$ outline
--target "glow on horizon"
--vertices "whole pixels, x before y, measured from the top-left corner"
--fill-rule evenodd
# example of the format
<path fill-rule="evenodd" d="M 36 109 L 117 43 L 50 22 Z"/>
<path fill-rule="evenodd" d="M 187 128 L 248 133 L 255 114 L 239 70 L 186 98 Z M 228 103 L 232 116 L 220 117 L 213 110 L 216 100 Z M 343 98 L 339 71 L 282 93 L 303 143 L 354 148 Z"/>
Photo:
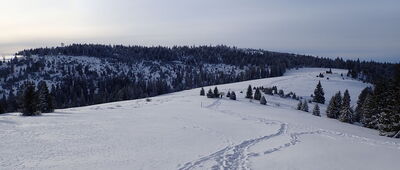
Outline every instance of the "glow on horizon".
<path fill-rule="evenodd" d="M 49 0 L 0 0 L 0 55 L 11 54 L 26 48 L 56 46 L 63 42 L 67 44 L 74 43 L 84 43 L 158 45 L 170 46 L 175 45 L 212 45 L 223 44 L 245 48 L 260 48 L 268 50 L 280 51 L 331 57 L 337 56 L 367 58 L 389 57 L 400 62 L 400 1 L 394 0 L 338 0 L 334 1 L 324 0 L 303 0 L 295 1 L 283 0 L 279 1 L 269 0 L 221 0 L 217 1 L 207 0 L 173 0 L 167 1 L 157 0 Z"/>

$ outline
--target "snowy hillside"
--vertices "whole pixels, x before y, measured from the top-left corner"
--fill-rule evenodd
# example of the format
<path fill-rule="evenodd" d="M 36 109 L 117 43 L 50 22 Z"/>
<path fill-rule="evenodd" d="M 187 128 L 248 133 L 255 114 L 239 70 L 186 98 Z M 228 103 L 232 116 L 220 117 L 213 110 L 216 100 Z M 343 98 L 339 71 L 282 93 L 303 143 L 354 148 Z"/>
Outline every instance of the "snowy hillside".
<path fill-rule="evenodd" d="M 154 97 L 149 101 L 143 99 L 58 110 L 54 113 L 36 117 L 22 117 L 15 113 L 0 115 L 0 169 L 183 169 L 295 169 L 398 169 L 397 165 L 400 154 L 400 140 L 379 136 L 377 131 L 327 118 L 324 113 L 327 105 L 321 105 L 322 117 L 317 117 L 305 112 L 296 110 L 297 100 L 266 95 L 267 105 L 261 105 L 256 101 L 251 102 L 243 97 L 248 85 L 269 87 L 276 86 L 286 92 L 291 91 L 304 98 L 309 97 L 320 80 L 325 92 L 325 97 L 328 101 L 335 91 L 349 89 L 351 97 L 351 104 L 355 105 L 357 97 L 361 90 L 370 85 L 347 78 L 343 78 L 339 75 L 347 71 L 333 69 L 334 74 L 319 78 L 315 76 L 327 70 L 318 68 L 307 68 L 296 70 L 288 70 L 284 76 L 222 85 L 218 86 L 219 90 L 225 92 L 229 90 L 236 92 L 238 101 L 226 99 L 210 99 L 199 95 L 200 88 Z"/>

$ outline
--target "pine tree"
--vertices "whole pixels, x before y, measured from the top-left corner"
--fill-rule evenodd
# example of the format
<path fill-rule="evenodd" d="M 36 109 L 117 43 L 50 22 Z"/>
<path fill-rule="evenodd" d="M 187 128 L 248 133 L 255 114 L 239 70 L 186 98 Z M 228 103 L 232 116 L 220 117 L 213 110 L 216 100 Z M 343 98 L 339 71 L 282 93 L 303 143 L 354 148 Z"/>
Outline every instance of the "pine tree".
<path fill-rule="evenodd" d="M 299 102 L 296 109 L 298 110 L 302 110 L 302 106 L 303 106 L 302 100 L 299 100 Z"/>
<path fill-rule="evenodd" d="M 314 102 L 324 104 L 325 102 L 324 92 L 320 81 L 319 82 L 316 87 L 314 91 L 314 96 L 313 100 Z"/>
<path fill-rule="evenodd" d="M 213 94 L 214 92 L 214 97 L 217 98 L 219 98 L 220 95 L 217 87 L 216 88 L 215 86 L 214 90 Z"/>
<path fill-rule="evenodd" d="M 32 83 L 30 82 L 26 84 L 22 97 L 22 110 L 23 116 L 33 116 L 41 114 L 38 111 L 38 106 L 37 102 L 38 100 L 37 95 L 35 91 L 35 85 Z"/>
<path fill-rule="evenodd" d="M 53 101 L 52 97 L 49 92 L 47 85 L 44 81 L 41 81 L 40 83 L 39 81 L 37 94 L 38 96 L 38 103 L 39 111 L 43 113 L 47 113 L 55 111 L 54 110 Z"/>
<path fill-rule="evenodd" d="M 316 103 L 313 110 L 313 115 L 316 116 L 321 116 L 320 113 L 320 109 L 318 104 Z"/>
<path fill-rule="evenodd" d="M 335 96 L 332 96 L 328 105 L 326 112 L 327 117 L 330 118 L 335 118 L 335 113 L 334 108 L 335 110 L 334 106 L 335 108 L 335 98 L 336 100 Z"/>
<path fill-rule="evenodd" d="M 362 110 L 361 113 L 362 113 L 361 118 L 361 122 L 365 128 L 366 127 L 376 129 L 377 127 L 377 109 L 377 104 L 374 99 L 374 96 L 371 94 L 367 94 L 366 98 L 361 109 Z"/>
<path fill-rule="evenodd" d="M 207 98 L 214 98 L 214 95 L 211 89 L 209 89 L 209 91 L 207 93 Z"/>
<path fill-rule="evenodd" d="M 343 122 L 352 123 L 353 117 L 352 119 L 353 113 L 353 112 L 350 106 L 350 98 L 349 91 L 346 89 L 344 93 L 343 100 L 342 99 L 342 104 L 340 112 L 339 120 Z"/>
<path fill-rule="evenodd" d="M 265 105 L 267 104 L 267 102 L 264 96 L 262 96 L 260 100 L 260 104 Z"/>
<path fill-rule="evenodd" d="M 301 110 L 307 112 L 309 112 L 309 108 L 308 103 L 305 99 L 304 102 L 303 102 Z"/>
<path fill-rule="evenodd" d="M 342 99 L 341 92 L 339 91 L 332 97 L 327 108 L 326 113 L 328 118 L 331 118 L 338 119 L 342 105 Z"/>
<path fill-rule="evenodd" d="M 400 87 L 396 86 L 394 82 L 390 81 L 386 83 L 388 84 L 385 94 L 384 92 L 385 99 L 382 99 L 385 103 L 384 107 L 381 110 L 378 116 L 378 126 L 377 126 L 380 132 L 380 135 L 391 137 L 400 137 L 400 97 L 400 93 L 399 89 Z"/>
<path fill-rule="evenodd" d="M 356 110 L 355 108 L 355 113 L 353 117 L 353 121 L 356 122 L 361 122 L 362 117 L 363 113 L 363 109 L 362 109 L 366 99 L 367 95 L 372 93 L 372 91 L 371 87 L 367 87 L 363 89 L 358 98 L 357 105 Z"/>
<path fill-rule="evenodd" d="M 260 90 L 258 89 L 260 88 L 256 88 L 254 95 L 254 99 L 256 100 L 260 100 L 262 95 L 261 94 Z"/>
<path fill-rule="evenodd" d="M 232 100 L 236 100 L 236 95 L 234 91 L 232 91 L 230 95 L 230 99 Z"/>
<path fill-rule="evenodd" d="M 253 94 L 251 85 L 249 85 L 246 93 L 246 98 L 253 99 Z"/>
<path fill-rule="evenodd" d="M 202 87 L 200 92 L 200 96 L 205 96 L 205 91 L 203 87 Z"/>

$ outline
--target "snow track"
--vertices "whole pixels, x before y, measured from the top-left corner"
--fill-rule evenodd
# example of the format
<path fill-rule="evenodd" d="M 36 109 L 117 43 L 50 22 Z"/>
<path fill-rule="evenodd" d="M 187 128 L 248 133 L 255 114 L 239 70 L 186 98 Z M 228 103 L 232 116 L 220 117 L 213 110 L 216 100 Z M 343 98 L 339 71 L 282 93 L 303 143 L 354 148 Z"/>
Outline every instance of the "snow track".
<path fill-rule="evenodd" d="M 216 163 L 212 167 L 212 169 L 250 169 L 246 165 L 248 158 L 255 154 L 248 154 L 246 153 L 249 147 L 253 146 L 262 141 L 284 134 L 286 130 L 287 126 L 286 124 L 281 124 L 281 128 L 276 133 L 258 138 L 246 140 L 239 144 L 234 146 L 229 146 L 214 153 L 210 155 L 201 158 L 195 161 L 186 163 L 180 170 L 186 170 L 193 169 L 197 167 L 202 167 L 202 165 L 209 161 Z"/>
<path fill-rule="evenodd" d="M 309 134 L 319 133 L 319 131 L 315 132 L 307 132 L 295 133 L 287 134 L 288 124 L 275 120 L 268 120 L 261 118 L 255 118 L 248 116 L 244 118 L 241 114 L 235 113 L 231 111 L 225 110 L 218 110 L 218 106 L 221 105 L 221 99 L 217 99 L 212 103 L 204 108 L 206 108 L 215 110 L 225 114 L 233 115 L 242 117 L 242 120 L 247 120 L 261 122 L 267 125 L 274 124 L 280 124 L 280 128 L 275 133 L 257 138 L 246 140 L 237 145 L 232 146 L 228 146 L 218 151 L 194 161 L 186 163 L 183 167 L 179 168 L 179 170 L 188 170 L 198 168 L 203 168 L 205 164 L 214 164 L 210 167 L 215 170 L 238 169 L 244 169 L 242 170 L 250 169 L 248 165 L 249 158 L 262 155 L 259 153 L 248 153 L 248 149 L 253 146 L 259 144 L 257 143 L 263 142 L 275 137 L 284 135 L 288 136 L 290 142 L 284 144 L 267 150 L 262 153 L 265 154 L 270 154 L 274 152 L 290 146 L 296 144 L 299 140 L 299 136 Z"/>

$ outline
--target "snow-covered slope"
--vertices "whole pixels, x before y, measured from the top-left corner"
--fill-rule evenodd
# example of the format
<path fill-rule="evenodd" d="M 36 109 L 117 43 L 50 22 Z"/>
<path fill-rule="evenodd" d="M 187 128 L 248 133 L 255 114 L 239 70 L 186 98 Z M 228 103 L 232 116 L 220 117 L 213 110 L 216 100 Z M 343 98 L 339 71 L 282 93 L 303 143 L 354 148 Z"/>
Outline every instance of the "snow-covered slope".
<path fill-rule="evenodd" d="M 270 87 L 275 85 L 287 92 L 291 91 L 303 97 L 309 96 L 313 91 L 319 79 L 325 91 L 327 100 L 338 90 L 349 89 L 354 104 L 359 92 L 368 85 L 354 80 L 342 79 L 340 73 L 345 70 L 333 70 L 334 74 L 322 79 L 315 76 L 326 69 L 309 69 L 290 70 L 285 76 L 217 86 L 222 91 L 234 90 L 239 100 L 233 101 L 225 98 L 219 99 L 209 99 L 199 95 L 200 90 L 196 89 L 155 97 L 148 101 L 144 99 L 104 104 L 92 106 L 59 110 L 39 117 L 21 117 L 14 113 L 0 115 L 0 169 L 183 169 L 343 169 L 397 169 L 398 158 L 400 154 L 400 140 L 379 136 L 377 131 L 329 119 L 325 115 L 317 117 L 305 112 L 294 110 L 297 100 L 280 98 L 276 96 L 267 96 L 267 107 L 243 98 L 247 85 Z M 320 106 L 323 112 L 327 106 Z"/>

